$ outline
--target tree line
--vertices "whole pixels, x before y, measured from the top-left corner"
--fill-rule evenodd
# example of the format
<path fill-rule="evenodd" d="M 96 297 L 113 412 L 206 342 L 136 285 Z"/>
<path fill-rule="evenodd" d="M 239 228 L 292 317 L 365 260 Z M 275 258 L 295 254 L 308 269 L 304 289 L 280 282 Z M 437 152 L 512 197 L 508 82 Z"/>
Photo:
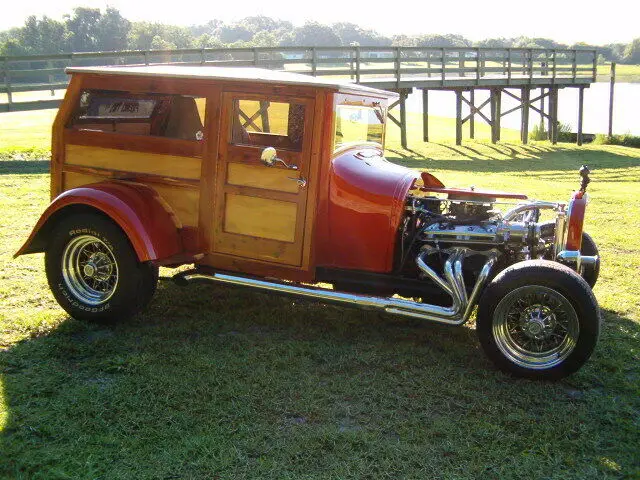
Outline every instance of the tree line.
<path fill-rule="evenodd" d="M 60 20 L 44 17 L 28 16 L 23 26 L 0 32 L 0 55 L 56 54 L 74 52 L 198 48 L 308 46 L 343 46 L 356 45 L 379 46 L 447 47 L 536 48 L 598 48 L 600 62 L 613 61 L 624 63 L 640 63 L 640 37 L 627 44 L 619 43 L 596 46 L 582 43 L 570 45 L 562 44 L 550 39 L 525 37 L 507 38 L 491 38 L 474 42 L 460 35 L 442 35 L 434 34 L 385 36 L 373 30 L 364 29 L 353 23 L 343 22 L 326 25 L 311 21 L 296 27 L 291 22 L 263 16 L 249 16 L 237 22 L 227 23 L 217 20 L 211 20 L 206 23 L 187 27 L 146 22 L 132 22 L 123 17 L 117 9 L 108 6 L 104 12 L 96 8 L 78 7 Z"/>

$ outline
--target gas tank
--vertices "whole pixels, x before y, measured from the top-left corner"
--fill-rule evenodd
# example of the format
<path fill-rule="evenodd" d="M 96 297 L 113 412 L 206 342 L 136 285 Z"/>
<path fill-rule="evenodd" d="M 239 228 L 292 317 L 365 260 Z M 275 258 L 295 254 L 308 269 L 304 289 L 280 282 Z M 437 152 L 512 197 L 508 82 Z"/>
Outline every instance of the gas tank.
<path fill-rule="evenodd" d="M 388 272 L 392 270 L 398 229 L 402 218 L 407 193 L 418 174 L 410 169 L 393 164 L 384 158 L 382 150 L 376 147 L 365 145 L 343 149 L 334 154 L 329 174 L 329 186 L 327 204 L 318 220 L 325 223 L 318 229 L 316 265 L 380 272 Z"/>

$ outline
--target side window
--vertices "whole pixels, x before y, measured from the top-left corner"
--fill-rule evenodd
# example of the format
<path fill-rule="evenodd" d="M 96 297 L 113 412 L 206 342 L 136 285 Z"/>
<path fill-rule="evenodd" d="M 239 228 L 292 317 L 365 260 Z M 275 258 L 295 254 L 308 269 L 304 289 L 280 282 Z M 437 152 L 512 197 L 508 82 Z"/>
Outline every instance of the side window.
<path fill-rule="evenodd" d="M 232 122 L 231 143 L 238 145 L 261 146 L 271 146 L 294 151 L 302 151 L 304 132 L 305 106 L 301 104 L 258 100 L 234 99 L 232 113 L 233 117 Z"/>
<path fill-rule="evenodd" d="M 132 94 L 127 92 L 96 90 L 83 91 L 78 106 L 69 127 L 77 130 L 111 132 L 138 135 L 156 136 L 198 141 L 203 139 L 206 99 L 199 97 L 178 95 Z"/>

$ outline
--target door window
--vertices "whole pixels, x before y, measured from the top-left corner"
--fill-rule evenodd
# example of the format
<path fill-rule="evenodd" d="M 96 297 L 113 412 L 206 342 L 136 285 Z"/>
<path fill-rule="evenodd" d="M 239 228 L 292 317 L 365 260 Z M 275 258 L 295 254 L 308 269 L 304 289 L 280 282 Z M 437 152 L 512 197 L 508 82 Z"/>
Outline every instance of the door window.
<path fill-rule="evenodd" d="M 232 111 L 233 116 L 231 138 L 231 143 L 237 145 L 260 146 L 260 147 L 271 146 L 282 149 L 296 151 L 301 151 L 303 142 L 304 130 L 305 106 L 303 104 L 268 101 L 264 100 L 234 99 Z"/>

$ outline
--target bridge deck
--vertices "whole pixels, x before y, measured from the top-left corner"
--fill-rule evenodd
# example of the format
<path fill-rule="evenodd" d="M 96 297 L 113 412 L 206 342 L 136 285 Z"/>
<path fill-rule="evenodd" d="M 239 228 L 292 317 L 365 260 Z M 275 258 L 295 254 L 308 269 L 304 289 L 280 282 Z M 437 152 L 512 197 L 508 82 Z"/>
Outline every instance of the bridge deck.
<path fill-rule="evenodd" d="M 554 77 L 550 75 L 543 76 L 513 75 L 509 78 L 504 75 L 492 75 L 479 78 L 464 76 L 448 76 L 444 79 L 424 76 L 402 76 L 399 83 L 395 78 L 370 78 L 362 79 L 360 83 L 367 86 L 388 90 L 414 88 L 436 90 L 449 90 L 461 88 L 486 88 L 499 87 L 504 88 L 528 86 L 532 88 L 537 88 L 553 86 L 566 87 L 591 86 L 592 78 L 581 77 L 575 78 L 568 76 L 558 76 Z"/>

